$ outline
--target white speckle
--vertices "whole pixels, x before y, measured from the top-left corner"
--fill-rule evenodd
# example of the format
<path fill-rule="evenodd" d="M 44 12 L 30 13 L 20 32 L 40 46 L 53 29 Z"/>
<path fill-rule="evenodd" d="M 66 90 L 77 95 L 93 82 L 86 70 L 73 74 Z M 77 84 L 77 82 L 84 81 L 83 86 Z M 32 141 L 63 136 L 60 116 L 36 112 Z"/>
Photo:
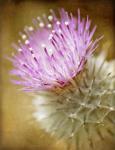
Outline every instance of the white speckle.
<path fill-rule="evenodd" d="M 32 115 L 38 120 L 38 121 L 44 119 L 46 116 L 47 115 L 42 112 L 37 112 Z"/>
<path fill-rule="evenodd" d="M 39 25 L 40 27 L 44 27 L 45 26 L 43 22 L 40 22 Z"/>
<path fill-rule="evenodd" d="M 69 22 L 67 21 L 65 21 L 65 25 L 69 25 Z"/>
<path fill-rule="evenodd" d="M 25 44 L 29 44 L 29 40 L 27 40 L 26 39 Z"/>
<path fill-rule="evenodd" d="M 66 98 L 66 101 L 69 102 L 70 102 L 70 98 Z"/>
<path fill-rule="evenodd" d="M 53 20 L 53 16 L 49 15 L 51 16 L 48 16 L 48 20 L 51 21 Z"/>
<path fill-rule="evenodd" d="M 76 114 L 74 113 L 72 113 L 68 115 L 70 116 L 68 117 L 72 118 L 76 118 Z"/>
<path fill-rule="evenodd" d="M 70 136 L 71 137 L 75 136 L 74 135 L 73 131 Z"/>
<path fill-rule="evenodd" d="M 30 30 L 28 31 L 33 31 L 35 29 L 31 26 L 27 28 Z"/>
<path fill-rule="evenodd" d="M 85 106 L 85 103 L 80 103 L 81 106 Z"/>
<path fill-rule="evenodd" d="M 50 24 L 48 24 L 47 27 L 50 28 L 53 26 Z"/>
<path fill-rule="evenodd" d="M 55 23 L 58 25 L 62 24 L 58 21 Z"/>
<path fill-rule="evenodd" d="M 34 99 L 32 103 L 34 104 L 32 105 L 37 105 L 35 106 L 41 105 L 46 103 L 45 99 L 41 96 L 39 95 L 40 96 L 35 98 L 37 99 Z"/>

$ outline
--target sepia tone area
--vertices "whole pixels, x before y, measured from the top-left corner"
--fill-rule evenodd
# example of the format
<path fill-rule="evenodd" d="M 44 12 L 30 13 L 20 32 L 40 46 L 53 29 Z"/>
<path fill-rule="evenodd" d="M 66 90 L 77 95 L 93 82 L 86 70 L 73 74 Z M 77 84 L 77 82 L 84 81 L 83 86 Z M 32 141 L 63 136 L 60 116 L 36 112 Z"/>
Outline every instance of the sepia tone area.
<path fill-rule="evenodd" d="M 84 18 L 88 14 L 92 21 L 92 25 L 96 24 L 98 28 L 95 36 L 105 35 L 101 41 L 96 53 L 102 50 L 108 50 L 108 59 L 112 59 L 115 58 L 115 52 L 114 45 L 115 35 L 114 12 L 114 5 L 111 0 L 16 0 L 0 0 L 0 67 L 1 71 L 0 75 L 0 85 L 1 83 L 0 90 L 1 90 L 0 95 L 0 139 L 0 149 L 3 150 L 62 150 L 66 150 L 66 145 L 64 141 L 60 139 L 60 141 L 46 133 L 40 129 L 40 125 L 33 119 L 32 114 L 35 109 L 32 105 L 32 98 L 30 95 L 20 91 L 18 87 L 10 82 L 11 78 L 9 72 L 12 68 L 12 64 L 4 57 L 11 56 L 15 51 L 11 46 L 12 43 L 17 41 L 20 37 L 18 33 L 23 30 L 24 26 L 28 25 L 32 26 L 32 19 L 44 13 L 48 14 L 50 8 L 58 10 L 58 8 L 64 8 L 69 11 L 73 12 L 74 15 L 77 15 L 77 8 L 80 8 L 81 14 Z M 98 146 L 97 144 L 96 149 L 103 150 L 115 150 L 115 139 L 109 138 L 111 139 L 105 139 L 105 141 L 98 141 Z"/>

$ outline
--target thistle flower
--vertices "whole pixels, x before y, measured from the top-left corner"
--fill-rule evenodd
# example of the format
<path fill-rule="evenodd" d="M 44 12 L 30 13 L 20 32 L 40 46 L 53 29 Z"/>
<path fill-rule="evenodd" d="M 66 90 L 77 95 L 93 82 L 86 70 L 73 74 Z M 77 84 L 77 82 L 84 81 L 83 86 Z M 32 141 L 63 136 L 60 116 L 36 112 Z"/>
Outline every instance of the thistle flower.
<path fill-rule="evenodd" d="M 115 108 L 115 76 L 114 78 L 115 70 L 115 63 L 111 62 L 104 61 L 105 58 L 103 54 L 96 57 L 95 56 L 91 57 L 98 45 L 98 41 L 103 37 L 101 37 L 95 40 L 92 39 L 94 33 L 96 29 L 96 26 L 90 31 L 91 22 L 87 16 L 86 21 L 80 18 L 80 12 L 78 9 L 78 18 L 73 17 L 72 13 L 68 13 L 63 9 L 59 11 L 60 15 L 59 20 L 55 13 L 51 9 L 51 14 L 47 17 L 44 15 L 42 18 L 38 17 L 34 22 L 35 27 L 25 27 L 25 33 L 20 33 L 24 41 L 19 41 L 19 45 L 14 45 L 18 52 L 11 60 L 15 68 L 10 72 L 14 75 L 18 76 L 19 80 L 12 81 L 17 84 L 22 85 L 24 90 L 29 92 L 33 92 L 38 94 L 36 98 L 33 102 L 37 108 L 36 112 L 34 113 L 34 117 L 41 123 L 41 127 L 45 129 L 48 132 L 60 138 L 75 141 L 78 148 L 85 149 L 80 145 L 84 145 L 83 141 L 86 139 L 89 147 L 93 148 L 95 144 L 95 137 L 100 137 L 98 138 L 104 139 L 106 135 L 104 135 L 104 130 L 113 136 L 114 132 L 115 116 L 114 118 Z"/>
<path fill-rule="evenodd" d="M 37 20 L 33 20 L 35 27 L 25 27 L 26 34 L 20 33 L 24 41 L 19 41 L 18 45 L 15 44 L 13 45 L 18 52 L 12 59 L 13 64 L 15 68 L 10 73 L 17 76 L 21 79 L 12 81 L 15 83 L 23 86 L 25 91 L 30 91 L 37 92 L 41 90 L 51 90 L 57 87 L 63 87 L 68 84 L 71 80 L 82 71 L 87 60 L 92 54 L 97 47 L 99 41 L 101 37 L 93 41 L 92 37 L 96 29 L 96 25 L 90 32 L 90 26 L 91 22 L 87 16 L 86 21 L 80 18 L 80 12 L 78 9 L 78 18 L 73 17 L 72 13 L 68 13 L 63 9 L 59 10 L 60 16 L 59 20 L 52 9 L 51 14 L 47 17 L 43 14 L 43 18 L 37 17 Z"/>

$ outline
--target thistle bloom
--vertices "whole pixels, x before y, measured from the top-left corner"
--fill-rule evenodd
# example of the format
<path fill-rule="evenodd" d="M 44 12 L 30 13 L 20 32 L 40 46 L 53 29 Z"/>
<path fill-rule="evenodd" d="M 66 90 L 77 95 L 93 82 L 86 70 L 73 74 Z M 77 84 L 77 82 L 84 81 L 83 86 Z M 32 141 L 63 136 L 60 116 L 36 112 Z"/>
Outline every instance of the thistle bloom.
<path fill-rule="evenodd" d="M 18 76 L 20 80 L 13 80 L 14 83 L 18 84 L 23 86 L 25 91 L 30 91 L 37 92 L 41 90 L 45 90 L 54 89 L 57 87 L 62 87 L 68 84 L 77 75 L 82 71 L 87 60 L 98 46 L 98 42 L 100 38 L 93 41 L 92 37 L 96 29 L 96 25 L 90 32 L 90 26 L 91 22 L 87 16 L 86 21 L 80 18 L 80 11 L 78 10 L 78 18 L 73 17 L 72 13 L 68 13 L 63 9 L 59 10 L 60 16 L 59 20 L 52 9 L 48 18 L 44 15 L 42 18 L 38 17 L 34 22 L 35 27 L 25 27 L 25 33 L 20 33 L 24 41 L 19 41 L 18 45 L 14 44 L 15 49 L 19 52 L 11 59 L 15 68 L 11 72 L 11 74 Z"/>
<path fill-rule="evenodd" d="M 101 37 L 93 41 L 93 35 L 96 29 L 96 25 L 90 32 L 90 26 L 91 22 L 87 17 L 86 21 L 80 18 L 80 12 L 78 9 L 78 17 L 76 18 L 72 16 L 72 13 L 68 13 L 63 9 L 59 11 L 60 15 L 59 19 L 51 9 L 51 13 L 48 17 L 44 16 L 42 18 L 38 17 L 37 20 L 34 20 L 35 27 L 25 27 L 25 34 L 20 33 L 22 37 L 23 41 L 19 41 L 19 45 L 14 45 L 18 52 L 11 60 L 16 68 L 10 72 L 19 77 L 19 80 L 14 81 L 15 84 L 23 85 L 25 91 L 39 92 L 36 98 L 33 102 L 36 107 L 36 111 L 34 114 L 35 119 L 40 122 L 42 127 L 48 132 L 55 135 L 60 138 L 67 139 L 73 139 L 76 143 L 77 149 L 87 149 L 94 148 L 95 144 L 96 138 L 104 139 L 108 134 L 114 136 L 115 134 L 114 128 L 115 122 L 115 62 L 108 62 L 103 59 L 105 59 L 104 54 L 97 56 L 90 57 L 98 45 L 98 41 L 102 38 Z"/>

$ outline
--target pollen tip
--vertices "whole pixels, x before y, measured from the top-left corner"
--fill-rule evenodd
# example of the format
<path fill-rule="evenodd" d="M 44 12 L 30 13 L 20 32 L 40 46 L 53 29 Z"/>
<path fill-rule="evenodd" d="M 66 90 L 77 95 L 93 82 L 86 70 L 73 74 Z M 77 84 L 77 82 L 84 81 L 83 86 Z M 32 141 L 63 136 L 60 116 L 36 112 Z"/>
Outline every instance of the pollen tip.
<path fill-rule="evenodd" d="M 58 21 L 55 23 L 58 25 L 62 24 Z"/>
<path fill-rule="evenodd" d="M 55 33 L 55 30 L 52 30 L 52 33 Z"/>
<path fill-rule="evenodd" d="M 29 40 L 26 40 L 25 43 L 27 46 L 29 44 Z"/>
<path fill-rule="evenodd" d="M 21 37 L 23 38 L 21 39 L 26 39 L 28 37 L 24 34 L 23 33 Z"/>
<path fill-rule="evenodd" d="M 29 27 L 28 28 L 29 31 L 33 31 L 35 29 L 31 26 Z"/>
<path fill-rule="evenodd" d="M 50 28 L 53 26 L 50 24 L 48 24 L 47 27 Z"/>
<path fill-rule="evenodd" d="M 70 24 L 69 23 L 68 21 L 65 21 L 65 24 L 66 26 Z"/>
<path fill-rule="evenodd" d="M 48 20 L 51 21 L 53 20 L 53 16 L 51 14 L 49 17 L 48 15 Z"/>
<path fill-rule="evenodd" d="M 43 22 L 40 22 L 39 25 L 39 27 L 44 27 L 45 26 Z"/>
<path fill-rule="evenodd" d="M 20 48 L 17 50 L 20 52 L 23 50 Z"/>

